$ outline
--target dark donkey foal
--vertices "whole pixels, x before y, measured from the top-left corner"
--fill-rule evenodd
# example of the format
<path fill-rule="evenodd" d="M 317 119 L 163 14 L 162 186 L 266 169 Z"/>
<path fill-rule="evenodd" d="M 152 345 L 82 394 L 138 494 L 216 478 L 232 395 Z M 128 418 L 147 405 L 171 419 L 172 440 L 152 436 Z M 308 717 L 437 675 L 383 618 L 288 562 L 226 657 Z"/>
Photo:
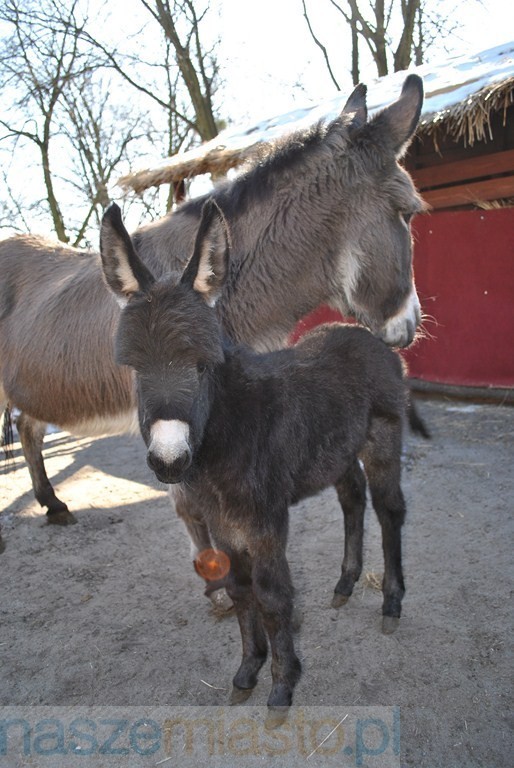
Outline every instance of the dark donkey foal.
<path fill-rule="evenodd" d="M 141 432 L 148 447 L 148 463 L 160 481 L 193 489 L 215 545 L 227 555 L 231 564 L 226 585 L 236 609 L 242 635 L 243 659 L 233 682 L 235 701 L 253 688 L 267 653 L 267 635 L 271 644 L 273 685 L 267 705 L 274 707 L 289 706 L 302 668 L 294 650 L 291 625 L 293 591 L 286 555 L 289 506 L 302 498 L 335 484 L 345 516 L 345 550 L 341 577 L 335 588 L 334 606 L 341 605 L 351 593 L 362 567 L 362 539 L 366 481 L 358 459 L 364 463 L 374 506 L 382 527 L 385 570 L 383 585 L 383 629 L 392 632 L 399 620 L 404 589 L 401 560 L 401 529 L 406 509 L 400 485 L 401 439 L 405 394 L 401 363 L 397 355 L 365 329 L 340 325 L 326 325 L 308 335 L 294 347 L 261 355 L 245 347 L 225 345 L 215 306 L 226 276 L 229 250 L 224 218 L 212 200 L 205 205 L 192 257 L 182 276 L 155 279 L 136 254 L 116 206 L 109 207 L 102 224 L 101 251 L 106 279 L 114 293 L 126 304 L 120 319 L 116 342 L 117 361 L 135 368 Z"/>

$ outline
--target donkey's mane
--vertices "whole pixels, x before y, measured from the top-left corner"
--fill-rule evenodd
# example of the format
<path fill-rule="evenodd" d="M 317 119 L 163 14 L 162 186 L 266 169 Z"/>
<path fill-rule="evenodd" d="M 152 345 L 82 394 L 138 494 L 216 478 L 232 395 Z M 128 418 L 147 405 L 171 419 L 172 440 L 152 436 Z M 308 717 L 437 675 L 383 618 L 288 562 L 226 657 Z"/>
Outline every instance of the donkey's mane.
<path fill-rule="evenodd" d="M 258 202 L 269 195 L 271 185 L 276 184 L 277 178 L 284 179 L 288 171 L 293 172 L 297 165 L 308 163 L 322 146 L 331 129 L 336 123 L 340 126 L 340 118 L 330 122 L 321 120 L 309 128 L 297 131 L 259 148 L 240 174 L 234 180 L 221 183 L 212 192 L 184 203 L 180 209 L 185 213 L 190 213 L 198 216 L 207 197 L 214 195 L 229 218 L 234 211 L 240 213 L 253 203 Z"/>

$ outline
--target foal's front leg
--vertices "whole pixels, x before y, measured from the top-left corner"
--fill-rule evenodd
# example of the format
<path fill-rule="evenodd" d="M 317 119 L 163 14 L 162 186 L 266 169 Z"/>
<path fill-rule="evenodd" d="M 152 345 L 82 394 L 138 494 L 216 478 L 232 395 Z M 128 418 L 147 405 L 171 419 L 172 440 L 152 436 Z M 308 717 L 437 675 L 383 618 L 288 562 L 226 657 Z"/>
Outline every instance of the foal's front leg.
<path fill-rule="evenodd" d="M 169 488 L 169 495 L 179 517 L 183 520 L 190 538 L 193 561 L 196 570 L 198 574 L 197 559 L 200 553 L 213 548 L 209 531 L 204 519 L 195 510 L 204 506 L 204 502 L 200 500 L 186 490 L 185 486 L 172 484 Z M 233 608 L 233 602 L 226 592 L 224 579 L 214 581 L 205 581 L 205 595 L 209 598 L 216 613 L 223 615 L 228 614 Z"/>
<path fill-rule="evenodd" d="M 266 660 L 268 647 L 266 637 L 255 596 L 252 587 L 252 576 L 250 559 L 247 552 L 235 552 L 224 546 L 223 550 L 230 556 L 230 571 L 226 581 L 228 593 L 234 604 L 240 629 L 242 641 L 242 660 L 239 668 L 233 679 L 233 689 L 231 699 L 231 704 L 237 704 L 246 700 L 256 685 L 258 672 Z"/>
<path fill-rule="evenodd" d="M 252 551 L 252 581 L 253 589 L 270 643 L 272 652 L 272 688 L 267 702 L 269 708 L 282 708 L 291 706 L 294 689 L 301 675 L 301 664 L 294 649 L 292 620 L 293 616 L 293 588 L 285 552 L 285 535 L 280 540 L 276 534 L 268 535 L 261 534 L 257 545 Z"/>
<path fill-rule="evenodd" d="M 216 536 L 220 546 L 230 557 L 231 566 L 226 588 L 234 603 L 241 632 L 243 652 L 242 661 L 233 681 L 232 703 L 238 703 L 246 699 L 257 682 L 257 674 L 265 660 L 267 651 L 266 633 L 269 637 L 272 653 L 272 688 L 267 703 L 271 711 L 267 723 L 268 728 L 279 725 L 286 715 L 285 710 L 291 705 L 294 688 L 301 675 L 301 665 L 294 648 L 292 623 L 293 607 L 293 591 L 288 564 L 285 555 L 285 539 L 276 532 L 267 535 L 260 530 L 248 535 L 248 552 L 235 553 Z"/>

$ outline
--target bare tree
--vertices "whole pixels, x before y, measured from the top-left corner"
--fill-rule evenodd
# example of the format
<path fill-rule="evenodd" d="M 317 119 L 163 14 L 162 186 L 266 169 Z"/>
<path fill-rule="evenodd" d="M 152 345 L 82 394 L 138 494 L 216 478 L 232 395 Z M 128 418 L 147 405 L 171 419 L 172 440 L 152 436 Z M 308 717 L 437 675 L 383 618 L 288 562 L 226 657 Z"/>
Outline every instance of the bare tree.
<path fill-rule="evenodd" d="M 4 192 L 0 200 L 0 227 L 25 230 L 35 215 L 50 217 L 56 236 L 64 242 L 84 243 L 89 228 L 96 227 L 115 177 L 129 171 L 136 162 L 136 151 L 143 155 L 171 155 L 197 141 L 210 139 L 219 132 L 213 103 L 217 82 L 216 40 L 209 37 L 210 28 L 204 33 L 209 0 L 141 0 L 141 13 L 149 12 L 147 25 L 155 31 L 121 40 L 102 40 L 101 33 L 112 26 L 98 22 L 111 11 L 118 15 L 121 9 L 109 3 L 96 8 L 94 25 L 87 15 L 87 0 L 5 0 L 0 7 L 0 87 L 0 151 L 3 155 Z M 148 193 L 143 202 L 153 216 L 161 213 L 154 208 L 159 199 Z M 20 165 L 31 174 L 31 185 L 17 186 Z M 165 206 L 171 208 L 178 190 L 172 188 Z M 144 39 L 153 41 L 145 48 Z"/>
<path fill-rule="evenodd" d="M 29 220 L 27 214 L 31 213 L 31 209 L 38 205 L 37 201 L 28 206 L 24 205 L 19 197 L 15 195 L 11 187 L 8 171 L 9 169 L 9 163 L 6 157 L 7 162 L 3 166 L 1 174 L 2 194 L 0 201 L 0 229 L 8 228 L 11 231 L 22 233 L 30 230 Z"/>
<path fill-rule="evenodd" d="M 151 52 L 140 48 L 132 53 L 127 46 L 121 50 L 110 42 L 105 42 L 101 36 L 101 30 L 85 27 L 80 30 L 81 37 L 93 48 L 101 53 L 108 67 L 120 77 L 141 99 L 145 99 L 157 109 L 161 117 L 165 115 L 167 142 L 162 146 L 161 154 L 171 155 L 196 143 L 214 138 L 220 130 L 214 102 L 219 76 L 219 68 L 216 56 L 218 39 L 209 40 L 208 15 L 211 10 L 209 0 L 140 0 L 142 6 L 149 14 L 149 18 L 159 26 L 162 36 L 158 51 L 154 45 Z M 171 207 L 176 196 L 184 192 L 171 187 L 166 208 Z"/>
<path fill-rule="evenodd" d="M 84 201 L 82 206 L 73 205 L 73 210 L 80 208 L 82 214 L 79 221 L 74 222 L 74 245 L 82 244 L 89 228 L 94 224 L 95 235 L 98 231 L 103 211 L 110 201 L 109 187 L 113 182 L 122 162 L 130 164 L 131 158 L 129 151 L 130 145 L 150 140 L 151 129 L 143 115 L 131 106 L 113 104 L 108 85 L 92 75 L 88 75 L 64 93 L 60 133 L 69 140 L 69 145 L 74 151 L 69 154 L 69 170 L 64 180 L 76 201 Z M 70 211 L 70 223 L 74 215 Z"/>
<path fill-rule="evenodd" d="M 391 70 L 396 71 L 407 69 L 413 61 L 417 65 L 423 63 L 428 48 L 439 35 L 450 35 L 456 25 L 448 24 L 447 12 L 442 16 L 439 12 L 440 0 L 371 0 L 366 4 L 359 0 L 326 0 L 336 11 L 350 28 L 352 41 L 351 64 L 352 81 L 356 85 L 360 79 L 360 52 L 359 45 L 361 41 L 365 44 L 375 64 L 378 76 L 387 75 Z M 307 7 L 306 0 L 302 0 L 303 13 L 314 41 L 318 47 L 322 48 L 331 79 L 339 87 L 330 64 L 327 50 L 320 41 L 320 36 L 314 33 L 312 19 L 314 11 L 309 14 Z M 392 29 L 398 29 L 399 33 L 395 36 Z"/>
<path fill-rule="evenodd" d="M 50 216 L 58 240 L 78 245 L 84 242 L 88 228 L 93 226 L 97 231 L 102 210 L 108 201 L 107 188 L 119 163 L 129 162 L 128 147 L 143 135 L 147 136 L 144 120 L 131 108 L 122 108 L 111 101 L 108 83 L 103 83 L 98 75 L 104 62 L 81 40 L 80 28 L 88 19 L 78 13 L 78 0 L 71 3 L 51 0 L 36 3 L 7 0 L 3 6 L 0 17 L 10 31 L 3 39 L 0 51 L 0 79 L 2 97 L 5 105 L 0 123 L 4 130 L 0 143 L 5 159 L 12 155 L 14 169 L 6 162 L 3 170 L 4 176 L 3 199 L 0 205 L 0 226 L 24 230 L 30 229 L 30 220 L 44 209 Z M 20 170 L 31 182 L 16 191 L 15 181 L 20 174 Z"/>
<path fill-rule="evenodd" d="M 198 0 L 157 0 L 153 2 L 141 0 L 143 5 L 160 25 L 175 51 L 177 65 L 184 84 L 187 89 L 195 115 L 195 127 L 200 137 L 204 141 L 214 138 L 218 132 L 213 106 L 213 94 L 218 73 L 218 67 L 212 47 L 206 51 L 201 39 L 200 27 L 209 9 L 209 2 L 205 3 L 200 11 Z M 181 35 L 175 19 L 180 19 L 184 30 Z"/>
<path fill-rule="evenodd" d="M 0 55 L 0 87 L 5 97 L 6 92 L 13 95 L 7 110 L 0 122 L 5 132 L 1 139 L 30 142 L 39 154 L 48 207 L 57 237 L 66 243 L 69 239 L 62 212 L 57 197 L 51 159 L 51 146 L 55 128 L 56 113 L 64 92 L 75 79 L 90 71 L 91 65 L 90 57 L 81 50 L 76 30 L 79 24 L 76 14 L 77 0 L 68 5 L 66 12 L 59 0 L 49 0 L 45 3 L 15 0 L 5 0 L 0 13 L 0 18 L 10 29 L 10 35 L 4 39 L 4 45 Z"/>
<path fill-rule="evenodd" d="M 132 88 L 155 104 L 161 109 L 172 114 L 175 122 L 196 133 L 203 142 L 217 136 L 218 128 L 213 99 L 216 90 L 219 70 L 215 52 L 217 41 L 207 45 L 202 38 L 202 25 L 210 8 L 209 2 L 197 0 L 140 0 L 141 4 L 158 24 L 166 40 L 166 52 L 162 59 L 149 61 L 139 49 L 136 55 L 107 44 L 101 38 L 97 31 L 93 32 L 84 27 L 80 32 L 83 39 L 102 53 L 107 64 Z M 151 71 L 150 76 L 144 74 L 144 69 Z"/>

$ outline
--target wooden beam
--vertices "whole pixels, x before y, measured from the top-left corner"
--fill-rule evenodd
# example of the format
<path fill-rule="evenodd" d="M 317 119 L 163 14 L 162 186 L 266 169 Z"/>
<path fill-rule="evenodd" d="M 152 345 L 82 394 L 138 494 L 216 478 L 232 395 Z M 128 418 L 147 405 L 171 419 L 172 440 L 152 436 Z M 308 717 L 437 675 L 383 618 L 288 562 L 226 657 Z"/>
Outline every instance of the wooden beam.
<path fill-rule="evenodd" d="M 455 186 L 426 191 L 422 192 L 422 197 L 433 209 L 448 208 L 506 198 L 514 197 L 514 174 L 513 176 L 503 177 Z"/>
<path fill-rule="evenodd" d="M 461 181 L 469 181 L 501 173 L 512 173 L 514 169 L 514 149 L 510 149 L 505 152 L 496 152 L 490 155 L 484 155 L 441 165 L 437 165 L 426 168 L 412 169 L 410 173 L 416 185 L 419 190 L 429 189 L 433 187 L 441 187 Z"/>
<path fill-rule="evenodd" d="M 414 169 L 410 171 L 412 177 L 419 190 L 429 189 L 434 187 L 443 186 L 456 182 L 472 180 L 503 173 L 514 173 L 514 149 L 482 156 L 421 169 Z"/>

